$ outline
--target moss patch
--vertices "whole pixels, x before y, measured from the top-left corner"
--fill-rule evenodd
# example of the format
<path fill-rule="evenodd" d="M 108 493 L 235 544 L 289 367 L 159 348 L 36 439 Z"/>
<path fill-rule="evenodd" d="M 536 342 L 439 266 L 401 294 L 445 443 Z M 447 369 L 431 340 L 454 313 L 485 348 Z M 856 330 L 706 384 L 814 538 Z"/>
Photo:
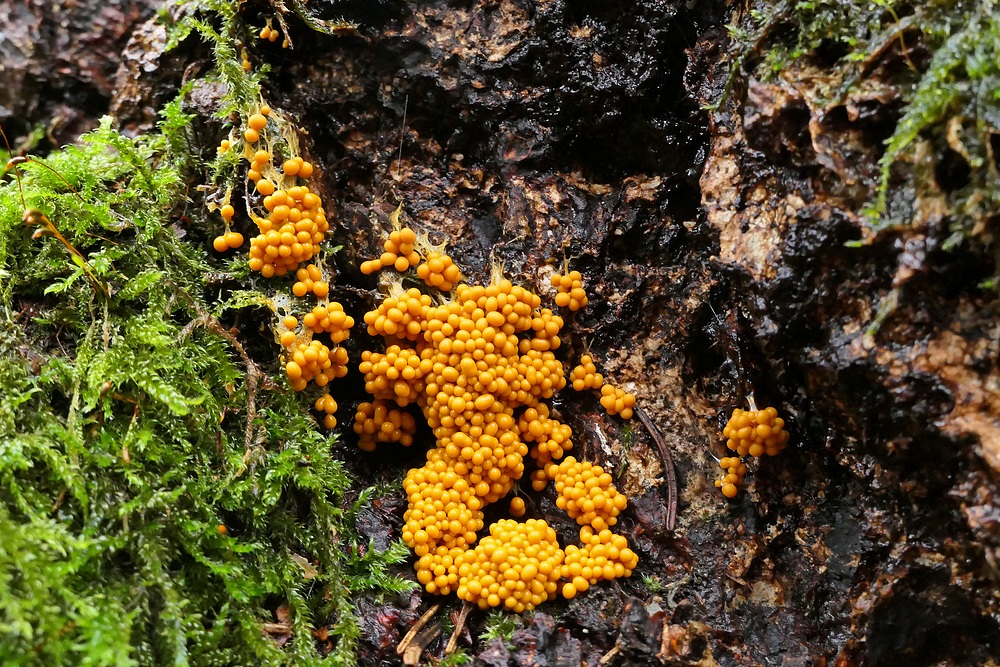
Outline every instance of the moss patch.
<path fill-rule="evenodd" d="M 0 515 L 0 660 L 4 664 L 352 664 L 357 628 L 350 596 L 367 590 L 400 591 L 411 585 L 388 575 L 386 565 L 404 559 L 405 549 L 354 549 L 353 510 L 344 498 L 352 483 L 298 396 L 267 381 L 258 364 L 276 366 L 276 359 L 250 360 L 237 337 L 210 314 L 220 303 L 205 283 L 212 264 L 201 241 L 192 243 L 178 210 L 184 199 L 182 155 L 171 150 L 188 121 L 173 104 L 164 122 L 172 140 L 159 133 L 132 140 L 117 133 L 107 119 L 77 145 L 21 166 L 21 189 L 11 173 L 0 186 Z M 49 237 L 34 238 L 21 220 L 25 206 L 39 209 L 89 262 L 74 262 L 67 245 Z M 320 645 L 310 630 L 326 626 L 330 640 Z"/>

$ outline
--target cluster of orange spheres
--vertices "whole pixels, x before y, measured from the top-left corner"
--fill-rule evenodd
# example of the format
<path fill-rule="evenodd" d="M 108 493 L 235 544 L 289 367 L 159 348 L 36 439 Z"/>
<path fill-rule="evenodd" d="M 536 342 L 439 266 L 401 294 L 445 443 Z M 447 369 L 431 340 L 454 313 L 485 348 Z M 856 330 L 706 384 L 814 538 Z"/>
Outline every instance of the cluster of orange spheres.
<path fill-rule="evenodd" d="M 551 277 L 551 285 L 557 288 L 557 293 L 555 297 L 556 304 L 560 307 L 567 307 L 572 311 L 576 311 L 587 305 L 588 299 L 583 288 L 582 276 L 580 272 L 574 270 L 565 275 L 555 274 Z"/>
<path fill-rule="evenodd" d="M 559 546 L 554 530 L 543 521 L 530 519 L 522 523 L 507 518 L 490 525 L 490 534 L 472 549 L 459 554 L 456 559 L 459 578 L 457 592 L 459 598 L 485 609 L 502 606 L 516 613 L 532 609 L 557 593 L 564 552 Z"/>
<path fill-rule="evenodd" d="M 571 385 L 574 390 L 581 391 L 588 389 L 598 389 L 602 387 L 604 382 L 602 375 L 598 373 L 595 365 L 591 356 L 586 354 L 581 356 L 580 364 L 573 369 L 570 376 Z"/>
<path fill-rule="evenodd" d="M 428 286 L 435 287 L 445 292 L 450 291 L 457 282 L 462 279 L 460 271 L 449 255 L 438 251 L 429 251 L 425 262 L 417 266 L 417 274 Z"/>
<path fill-rule="evenodd" d="M 421 254 L 416 250 L 418 238 L 415 232 L 408 226 L 393 231 L 383 245 L 384 251 L 379 258 L 362 262 L 360 269 L 364 274 L 369 275 L 385 267 L 392 267 L 399 272 L 404 272 L 412 267 L 416 267 L 417 274 L 427 285 L 448 292 L 461 278 L 460 271 L 448 254 L 435 250 L 428 250 L 425 261 L 421 262 Z"/>
<path fill-rule="evenodd" d="M 280 173 L 274 168 L 274 155 L 261 147 L 252 153 L 247 178 L 254 184 L 253 189 L 263 198 L 261 203 L 268 217 L 252 216 L 259 233 L 251 241 L 249 267 L 266 278 L 285 275 L 316 255 L 329 227 L 320 197 L 304 185 L 294 185 L 296 178 L 308 179 L 313 174 L 313 166 L 298 156 L 285 160 Z M 270 109 L 265 106 L 260 111 L 249 116 L 242 136 L 249 146 L 261 140 L 261 133 L 267 128 Z M 230 149 L 231 143 L 227 138 L 220 146 L 221 153 Z M 317 297 L 322 290 L 322 281 L 314 279 Z"/>
<path fill-rule="evenodd" d="M 285 371 L 293 390 L 298 391 L 304 390 L 310 381 L 321 387 L 326 386 L 332 379 L 346 376 L 348 358 L 347 351 L 339 346 L 331 349 L 319 340 L 296 340 L 286 348 L 286 358 Z"/>
<path fill-rule="evenodd" d="M 777 455 L 786 448 L 790 433 L 784 430 L 784 421 L 773 406 L 758 411 L 751 399 L 751 410 L 735 409 L 723 430 L 723 434 L 727 439 L 727 448 L 738 455 L 720 459 L 720 466 L 725 472 L 722 477 L 715 481 L 715 485 L 728 498 L 734 498 L 743 484 L 746 468 L 740 457 L 747 456 L 760 457 L 766 454 L 771 456 Z"/>
<path fill-rule="evenodd" d="M 315 333 L 328 333 L 332 343 L 337 344 L 347 339 L 354 324 L 354 319 L 345 312 L 342 305 L 338 302 L 330 302 L 323 304 L 318 304 L 308 313 L 303 316 L 303 324 Z"/>
<path fill-rule="evenodd" d="M 260 39 L 275 42 L 280 38 L 280 31 L 272 27 L 269 18 L 267 24 L 260 30 L 259 35 Z"/>
<path fill-rule="evenodd" d="M 736 408 L 723 430 L 723 434 L 727 439 L 727 448 L 743 456 L 749 455 L 759 457 L 765 454 L 772 456 L 777 455 L 786 447 L 789 435 L 784 429 L 784 420 L 778 416 L 777 410 L 771 406 L 761 410 L 746 411 Z"/>
<path fill-rule="evenodd" d="M 319 196 L 311 192 L 307 186 L 294 186 L 276 191 L 271 181 L 261 178 L 257 185 L 260 192 L 271 192 L 263 200 L 263 206 L 268 212 L 268 218 L 254 218 L 260 233 L 251 240 L 249 267 L 253 270 L 260 272 L 263 277 L 281 276 L 295 269 L 303 262 L 307 262 L 316 255 L 329 227 Z M 261 191 L 261 183 L 268 183 Z"/>
<path fill-rule="evenodd" d="M 375 310 L 367 312 L 364 318 L 370 336 L 380 335 L 401 338 L 414 343 L 423 338 L 423 321 L 432 303 L 432 299 L 415 288 L 411 288 L 397 297 L 388 296 Z"/>
<path fill-rule="evenodd" d="M 582 526 L 588 525 L 600 532 L 616 524 L 618 514 L 627 507 L 627 499 L 615 489 L 612 483 L 612 477 L 600 467 L 586 461 L 578 461 L 570 455 L 558 464 L 552 463 L 546 467 L 546 475 L 555 482 L 555 489 L 558 495 L 556 499 L 557 507 L 564 510 Z"/>
<path fill-rule="evenodd" d="M 414 231 L 406 226 L 390 233 L 390 238 L 383 243 L 384 251 L 378 259 L 363 262 L 360 266 L 362 273 L 368 275 L 382 268 L 391 266 L 399 272 L 403 272 L 420 263 L 420 256 L 415 249 L 417 237 Z"/>
<path fill-rule="evenodd" d="M 253 144 L 260 140 L 260 133 L 264 130 L 267 125 L 267 117 L 270 112 L 270 107 L 263 107 L 260 112 L 252 114 L 248 117 L 247 126 L 244 130 L 243 135 L 247 143 Z"/>
<path fill-rule="evenodd" d="M 371 335 L 382 335 L 388 344 L 385 353 L 364 351 L 359 369 L 365 376 L 366 391 L 377 400 L 403 407 L 418 405 L 436 440 L 424 466 L 410 470 L 403 481 L 409 504 L 401 537 L 417 555 L 416 576 L 429 593 L 446 594 L 457 591 L 459 596 L 482 607 L 502 606 L 514 610 L 529 609 L 558 593 L 562 552 L 551 529 L 542 521 L 503 521 L 491 527 L 492 536 L 476 546 L 477 534 L 484 526 L 484 507 L 507 496 L 525 472 L 525 458 L 534 459 L 532 481 L 546 482 L 544 465 L 560 459 L 572 448 L 572 429 L 551 417 L 546 401 L 567 384 L 563 367 L 551 351 L 558 347 L 562 319 L 542 307 L 539 296 L 498 276 L 487 286 L 456 285 L 452 297 L 440 304 L 416 288 L 391 287 L 391 294 L 363 318 Z M 594 522 L 604 527 L 625 499 L 602 487 L 606 518 Z M 355 429 L 392 432 L 396 425 L 376 427 L 373 408 L 357 416 Z M 412 237 L 403 231 L 394 242 L 398 260 Z M 516 496 L 510 503 L 511 514 L 524 515 L 524 501 Z"/>
<path fill-rule="evenodd" d="M 405 407 L 418 398 L 424 387 L 423 381 L 417 377 L 430 370 L 431 364 L 412 349 L 392 344 L 384 354 L 364 350 L 359 369 L 364 375 L 366 392 L 378 399 L 395 401 L 400 407 Z"/>
<path fill-rule="evenodd" d="M 298 269 L 296 273 L 296 281 L 293 285 L 292 291 L 294 295 L 301 298 L 306 296 L 307 294 L 312 293 L 318 298 L 323 299 L 329 295 L 329 285 L 326 281 L 322 280 L 322 274 L 319 268 L 314 264 L 308 264 L 306 267 Z"/>
<path fill-rule="evenodd" d="M 382 400 L 376 400 L 372 402 L 362 402 L 357 409 L 353 429 L 359 436 L 359 448 L 364 451 L 374 451 L 378 443 L 388 443 L 397 442 L 403 446 L 411 446 L 417 425 L 415 418 L 408 412 L 395 408 L 391 408 Z"/>
<path fill-rule="evenodd" d="M 337 423 L 335 416 L 338 406 L 333 397 L 328 394 L 324 394 L 317 398 L 314 407 L 317 411 L 325 413 L 323 424 L 326 429 L 333 429 Z"/>
<path fill-rule="evenodd" d="M 563 585 L 561 592 L 564 598 L 570 599 L 602 580 L 609 580 L 630 576 L 638 562 L 638 557 L 627 545 L 627 539 L 607 529 L 596 531 L 588 524 L 579 529 L 581 546 L 570 545 L 566 546 L 564 561 L 560 572 L 562 579 L 570 580 Z"/>
<path fill-rule="evenodd" d="M 601 395 L 600 403 L 610 415 L 619 415 L 624 419 L 631 419 L 636 399 L 634 395 L 623 390 L 612 386 L 608 384 L 604 384 L 601 388 Z"/>
<path fill-rule="evenodd" d="M 230 224 L 235 212 L 234 208 L 231 204 L 227 203 L 219 208 L 219 212 L 225 223 L 225 232 L 214 239 L 213 244 L 214 249 L 218 252 L 224 252 L 230 249 L 238 248 L 242 245 L 244 240 L 243 235 L 237 232 L 231 231 Z"/>
<path fill-rule="evenodd" d="M 747 467 L 737 455 L 732 457 L 722 457 L 719 462 L 721 468 L 725 471 L 722 477 L 715 482 L 716 487 L 720 489 L 724 496 L 728 498 L 734 498 L 737 494 L 739 488 L 743 485 Z"/>
<path fill-rule="evenodd" d="M 527 408 L 520 417 L 517 425 L 523 439 L 530 446 L 529 454 L 539 466 L 543 466 L 555 459 L 561 458 L 571 447 L 572 430 L 569 426 L 549 417 L 549 409 L 546 404 L 540 403 L 535 406 Z M 543 356 L 550 356 L 551 352 L 543 352 Z M 545 470 L 539 470 L 540 474 Z"/>

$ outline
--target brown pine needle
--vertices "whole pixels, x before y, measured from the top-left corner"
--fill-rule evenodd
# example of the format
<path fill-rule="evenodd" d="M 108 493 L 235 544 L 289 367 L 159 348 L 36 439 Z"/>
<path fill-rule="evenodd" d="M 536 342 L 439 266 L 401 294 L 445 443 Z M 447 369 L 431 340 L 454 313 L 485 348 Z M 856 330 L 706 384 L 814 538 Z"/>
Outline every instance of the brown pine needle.
<path fill-rule="evenodd" d="M 634 411 L 655 442 L 665 469 L 665 475 L 667 482 L 668 497 L 667 502 L 667 530 L 674 530 L 676 523 L 678 497 L 675 467 L 669 450 L 659 430 L 647 414 L 640 406 L 636 405 Z"/>

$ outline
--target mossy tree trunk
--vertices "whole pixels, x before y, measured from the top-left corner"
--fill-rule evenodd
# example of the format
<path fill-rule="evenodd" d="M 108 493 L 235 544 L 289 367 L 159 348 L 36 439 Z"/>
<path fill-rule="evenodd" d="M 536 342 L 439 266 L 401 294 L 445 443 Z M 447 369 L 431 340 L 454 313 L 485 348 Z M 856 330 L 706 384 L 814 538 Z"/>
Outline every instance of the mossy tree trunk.
<path fill-rule="evenodd" d="M 376 256 L 396 204 L 436 241 L 446 241 L 466 275 L 483 280 L 498 260 L 513 280 L 542 290 L 564 260 L 585 275 L 591 305 L 572 319 L 565 353 L 591 352 L 607 378 L 632 390 L 664 434 L 677 466 L 680 500 L 677 529 L 668 531 L 664 469 L 647 432 L 605 415 L 594 399 L 568 392 L 555 403 L 586 456 L 614 472 L 632 502 L 622 524 L 641 560 L 635 577 L 517 619 L 507 640 L 480 638 L 487 617 L 474 612 L 462 640 L 479 664 L 717 664 L 982 665 L 1000 650 L 1000 347 L 995 279 L 1000 116 L 994 99 L 973 119 L 959 102 L 925 123 L 887 167 L 883 157 L 923 79 L 937 68 L 943 35 L 917 25 L 921 8 L 896 2 L 891 13 L 846 5 L 837 22 L 787 5 L 647 0 L 621 4 L 564 0 L 380 1 L 313 0 L 311 11 L 357 22 L 357 35 L 322 35 L 289 14 L 294 49 L 246 38 L 250 62 L 271 67 L 263 79 L 264 97 L 301 126 L 304 153 L 322 169 L 322 188 L 338 245 L 334 294 L 358 316 L 373 305 L 373 281 L 358 271 L 359 261 Z M 40 126 L 56 146 L 112 111 L 123 131 L 153 132 L 159 108 L 190 81 L 184 109 L 198 117 L 189 145 L 194 162 L 212 159 L 226 120 L 215 117 L 224 87 L 203 77 L 213 66 L 211 48 L 192 36 L 167 53 L 167 31 L 152 2 L 88 2 L 48 8 L 32 2 L 0 7 L 0 35 L 6 78 L 0 120 L 13 140 Z M 749 487 L 729 502 L 715 488 L 725 417 L 750 396 L 784 414 L 793 438 L 785 453 L 752 466 Z M 358 532 L 383 546 L 397 537 L 406 498 L 394 483 L 405 471 L 396 456 L 367 457 L 352 447 L 350 429 L 331 452 L 360 478 L 390 482 L 377 507 L 360 514 Z M 361 664 L 394 664 L 393 646 L 435 597 L 419 592 L 404 599 L 359 598 Z M 279 382 L 277 358 L 261 315 L 243 310 L 231 320 L 250 355 Z M 189 242 L 210 244 L 209 223 L 192 180 Z M 240 19 L 258 30 L 275 12 L 267 2 L 248 2 Z M 356 375 L 333 391 L 346 412 L 364 397 Z M 241 289 L 218 260 L 219 273 L 206 276 L 206 292 Z M 529 510 L 558 524 L 552 497 L 531 502 Z M 868 213 L 882 187 L 888 195 L 882 212 Z M 868 40 L 847 46 L 847 29 Z M 952 69 L 949 81 L 975 76 Z M 427 650 L 440 655 L 446 636 Z"/>

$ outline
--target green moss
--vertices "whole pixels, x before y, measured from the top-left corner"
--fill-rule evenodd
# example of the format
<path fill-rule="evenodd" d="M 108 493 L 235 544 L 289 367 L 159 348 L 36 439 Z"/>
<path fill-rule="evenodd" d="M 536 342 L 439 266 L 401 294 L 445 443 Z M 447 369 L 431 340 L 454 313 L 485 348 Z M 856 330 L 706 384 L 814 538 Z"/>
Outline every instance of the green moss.
<path fill-rule="evenodd" d="M 112 129 L 108 119 L 76 145 L 58 152 L 22 166 L 23 202 L 42 211 L 90 263 L 81 267 L 63 244 L 50 237 L 33 238 L 22 222 L 22 194 L 11 174 L 0 185 L 0 443 L 0 661 L 3 665 L 288 664 L 353 664 L 358 629 L 350 598 L 358 593 L 407 591 L 413 582 L 395 580 L 386 567 L 408 555 L 400 544 L 381 554 L 353 533 L 353 508 L 343 501 L 353 481 L 330 453 L 332 439 L 320 433 L 301 397 L 285 388 L 263 390 L 262 372 L 277 372 L 276 358 L 249 360 L 242 345 L 211 313 L 224 310 L 206 288 L 206 277 L 215 262 L 180 222 L 186 179 L 181 169 L 193 161 L 184 151 L 189 119 L 175 103 L 166 110 L 161 132 L 131 140 Z M 282 645 L 263 632 L 264 624 L 281 620 L 291 627 L 290 639 Z M 328 626 L 334 649 L 324 656 L 309 630 Z"/>
<path fill-rule="evenodd" d="M 968 177 L 944 188 L 955 232 L 952 243 L 974 237 L 987 244 L 991 240 L 983 235 L 985 220 L 1000 209 L 997 161 L 989 142 L 1000 133 L 1000 4 L 996 0 L 968 3 L 940 0 L 918 3 L 901 0 L 816 0 L 758 4 L 729 29 L 734 41 L 734 76 L 774 80 L 787 76 L 791 65 L 820 69 L 829 82 L 825 99 L 813 101 L 830 107 L 837 104 L 865 79 L 875 77 L 897 89 L 902 106 L 900 118 L 881 159 L 878 187 L 864 212 L 872 233 L 911 222 L 915 196 L 932 192 L 934 174 L 925 168 L 929 147 L 932 164 L 943 160 L 946 152 L 953 150 L 968 167 Z M 896 67 L 879 68 L 891 60 Z"/>
<path fill-rule="evenodd" d="M 500 610 L 490 610 L 484 623 L 482 631 L 480 635 L 480 642 L 483 643 L 496 639 L 501 640 L 506 646 L 512 646 L 513 634 L 521 625 L 520 618 Z"/>
<path fill-rule="evenodd" d="M 437 667 L 454 667 L 473 663 L 473 658 L 463 649 L 459 648 L 454 651 L 437 662 Z"/>

